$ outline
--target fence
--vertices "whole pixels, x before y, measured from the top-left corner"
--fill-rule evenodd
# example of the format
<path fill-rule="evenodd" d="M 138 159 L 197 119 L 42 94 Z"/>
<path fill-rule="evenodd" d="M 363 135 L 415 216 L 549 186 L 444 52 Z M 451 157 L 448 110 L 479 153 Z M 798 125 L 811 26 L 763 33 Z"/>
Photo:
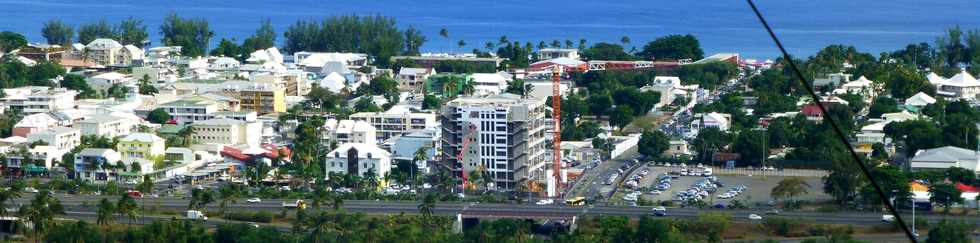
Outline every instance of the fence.
<path fill-rule="evenodd" d="M 829 171 L 812 169 L 789 169 L 767 170 L 744 168 L 737 168 L 727 169 L 723 167 L 710 167 L 713 169 L 713 173 L 717 175 L 737 175 L 746 176 L 750 175 L 755 176 L 780 176 L 803 177 L 822 177 L 827 176 L 828 172 Z"/>

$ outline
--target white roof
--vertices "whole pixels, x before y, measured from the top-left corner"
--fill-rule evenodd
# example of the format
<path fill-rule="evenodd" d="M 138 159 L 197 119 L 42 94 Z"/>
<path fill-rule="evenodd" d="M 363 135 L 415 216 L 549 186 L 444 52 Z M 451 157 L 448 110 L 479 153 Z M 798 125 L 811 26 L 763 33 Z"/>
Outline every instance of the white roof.
<path fill-rule="evenodd" d="M 299 65 L 305 66 L 316 67 L 320 67 L 324 66 L 327 62 L 337 62 L 346 63 L 357 60 L 362 60 L 366 58 L 362 54 L 350 53 L 312 53 L 302 60 Z"/>
<path fill-rule="evenodd" d="M 905 100 L 904 104 L 910 106 L 926 106 L 926 105 L 935 103 L 937 100 L 929 95 L 922 92 L 920 92 Z"/>
<path fill-rule="evenodd" d="M 428 73 L 430 69 L 424 68 L 414 68 L 404 67 L 399 70 L 399 75 L 416 75 Z"/>
<path fill-rule="evenodd" d="M 87 45 L 86 46 L 87 49 L 98 50 L 105 50 L 109 49 L 122 48 L 123 46 L 118 42 L 112 39 L 104 38 L 100 38 L 94 40 Z"/>
<path fill-rule="evenodd" d="M 873 82 L 869 80 L 864 76 L 860 76 L 859 79 L 843 84 L 843 87 L 848 88 L 861 88 L 870 86 Z"/>
<path fill-rule="evenodd" d="M 332 72 L 320 81 L 320 86 L 331 91 L 331 92 L 338 93 L 346 86 L 346 80 L 343 76 L 336 72 Z"/>
<path fill-rule="evenodd" d="M 280 51 L 275 47 L 271 47 L 263 50 L 258 50 L 250 54 L 250 57 L 246 61 L 250 63 L 263 63 L 268 62 L 279 63 L 279 64 L 283 63 L 284 58 Z"/>
<path fill-rule="evenodd" d="M 552 63 L 567 66 L 575 66 L 585 64 L 585 62 L 576 59 L 564 57 L 559 57 L 561 58 L 556 58 L 547 60 L 543 60 L 538 62 L 533 63 L 532 65 L 536 64 L 547 63 Z"/>
<path fill-rule="evenodd" d="M 356 149 L 359 158 L 367 158 L 370 153 L 372 158 L 390 157 L 390 153 L 372 144 L 356 143 L 346 143 L 341 145 L 337 148 L 330 152 L 331 157 L 336 153 L 341 157 L 346 157 L 348 152 L 351 148 Z"/>
<path fill-rule="evenodd" d="M 709 118 L 719 122 L 721 123 L 728 124 L 728 118 L 726 118 L 726 114 L 724 114 L 716 112 L 705 113 L 704 116 L 705 118 Z"/>
<path fill-rule="evenodd" d="M 23 64 L 27 66 L 33 66 L 37 64 L 37 62 L 28 58 L 21 56 L 17 56 L 16 59 L 17 60 Z"/>
<path fill-rule="evenodd" d="M 193 126 L 195 125 L 216 126 L 220 126 L 237 125 L 245 123 L 244 121 L 227 118 L 214 118 L 216 119 L 211 119 L 200 121 L 193 122 L 191 125 Z"/>
<path fill-rule="evenodd" d="M 941 85 L 944 81 L 945 83 L 945 78 L 942 77 L 933 72 L 930 72 L 926 77 L 928 80 L 930 84 L 937 85 Z"/>
<path fill-rule="evenodd" d="M 0 142 L 10 143 L 11 144 L 15 144 L 26 143 L 27 141 L 28 140 L 24 137 L 16 136 L 13 136 L 9 137 L 0 139 Z"/>
<path fill-rule="evenodd" d="M 94 79 L 117 80 L 123 79 L 128 77 L 128 75 L 116 72 L 106 72 L 108 73 L 104 73 L 97 75 L 91 77 Z"/>
<path fill-rule="evenodd" d="M 879 122 L 864 126 L 861 129 L 862 132 L 879 132 L 883 131 L 885 125 L 886 125 L 891 122 L 885 121 L 881 121 L 883 122 Z"/>
<path fill-rule="evenodd" d="M 59 121 L 47 113 L 36 113 L 38 114 L 33 114 L 25 116 L 17 123 L 16 123 L 14 127 L 50 127 L 55 125 Z"/>
<path fill-rule="evenodd" d="M 146 142 L 164 142 L 164 139 L 157 136 L 153 134 L 147 133 L 132 133 L 120 139 L 121 142 L 129 142 L 133 141 Z"/>
<path fill-rule="evenodd" d="M 506 84 L 508 79 L 504 76 L 497 73 L 475 73 L 473 74 L 472 75 L 473 81 L 479 83 L 487 83 Z"/>
<path fill-rule="evenodd" d="M 882 114 L 881 116 L 885 121 L 894 122 L 909 120 L 914 120 L 919 118 L 917 115 L 909 113 L 907 110 L 903 110 L 899 112 L 889 113 Z"/>
<path fill-rule="evenodd" d="M 961 72 L 946 80 L 943 84 L 944 85 L 964 87 L 980 86 L 980 82 L 966 71 L 967 70 L 961 70 Z"/>

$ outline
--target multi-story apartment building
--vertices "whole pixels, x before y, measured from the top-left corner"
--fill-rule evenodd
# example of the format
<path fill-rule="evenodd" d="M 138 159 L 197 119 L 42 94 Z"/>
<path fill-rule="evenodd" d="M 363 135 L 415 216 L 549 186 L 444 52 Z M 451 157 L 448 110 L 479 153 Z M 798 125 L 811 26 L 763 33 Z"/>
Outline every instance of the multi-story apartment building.
<path fill-rule="evenodd" d="M 435 68 L 414 68 L 404 67 L 399 70 L 398 77 L 399 90 L 404 91 L 421 91 L 424 84 L 428 77 L 436 74 Z"/>
<path fill-rule="evenodd" d="M 446 163 L 453 165 L 453 174 L 458 177 L 479 169 L 489 174 L 496 183 L 497 189 L 506 190 L 513 190 L 530 179 L 540 182 L 546 182 L 544 170 L 550 161 L 546 158 L 545 140 L 547 128 L 551 120 L 546 117 L 545 101 L 536 99 L 524 99 L 512 93 L 482 97 L 465 97 L 456 99 L 443 106 L 440 113 L 442 132 L 441 146 L 444 154 L 443 159 Z M 462 152 L 462 162 L 456 157 Z"/>
<path fill-rule="evenodd" d="M 285 97 L 285 92 L 282 88 L 267 86 L 254 86 L 239 90 L 239 98 L 242 110 L 247 110 L 256 111 L 259 115 L 271 113 L 286 112 Z"/>
<path fill-rule="evenodd" d="M 324 162 L 325 174 L 335 173 L 344 174 L 350 174 L 365 177 L 370 173 L 373 177 L 380 178 L 389 173 L 392 167 L 390 153 L 372 144 L 354 143 L 349 143 L 341 145 L 328 153 L 327 158 Z"/>
<path fill-rule="evenodd" d="M 96 148 L 86 148 L 75 154 L 74 163 L 76 178 L 81 180 L 101 182 L 107 181 L 111 179 L 115 179 L 117 173 L 114 167 L 121 161 L 121 154 L 112 149 Z"/>
<path fill-rule="evenodd" d="M 430 127 L 438 126 L 435 114 L 427 113 L 422 113 L 412 112 L 406 108 L 401 106 L 394 106 L 387 111 L 383 112 L 361 112 L 350 115 L 350 119 L 357 121 L 365 121 L 369 123 L 377 129 L 379 139 L 383 141 L 393 137 L 420 130 Z"/>
<path fill-rule="evenodd" d="M 158 157 L 162 158 L 165 152 L 165 140 L 151 133 L 133 133 L 121 138 L 117 144 L 116 149 L 122 156 L 122 161 L 128 164 L 139 161 L 151 161 Z"/>
<path fill-rule="evenodd" d="M 290 71 L 279 73 L 260 73 L 251 75 L 250 79 L 254 82 L 267 85 L 271 85 L 283 89 L 286 96 L 303 96 L 310 92 L 311 88 L 311 84 L 308 78 L 309 73 L 297 70 Z"/>
<path fill-rule="evenodd" d="M 166 111 L 171 115 L 171 119 L 176 121 L 179 124 L 184 124 L 211 119 L 215 116 L 212 114 L 219 110 L 219 105 L 217 101 L 201 96 L 190 96 L 174 101 L 162 104 L 158 106 Z"/>
<path fill-rule="evenodd" d="M 191 126 L 194 132 L 191 137 L 195 143 L 229 145 L 248 145 L 252 147 L 257 147 L 260 141 L 262 129 L 261 123 L 255 121 L 249 122 L 227 118 L 217 118 L 208 120 L 193 122 Z"/>
<path fill-rule="evenodd" d="M 11 89 L 4 89 L 4 94 L 6 97 L 1 98 L 9 108 L 19 109 L 26 114 L 33 114 L 60 110 L 71 109 L 75 107 L 75 97 L 79 92 L 63 88 L 56 88 L 52 89 L 47 87 L 31 86 Z"/>
<path fill-rule="evenodd" d="M 81 133 L 79 129 L 67 127 L 55 127 L 32 133 L 27 135 L 27 142 L 30 143 L 41 141 L 48 145 L 60 150 L 68 151 L 74 148 L 80 144 Z"/>
<path fill-rule="evenodd" d="M 135 64 L 141 64 L 145 56 L 144 52 L 142 49 L 132 45 L 123 45 L 113 39 L 102 38 L 94 40 L 85 46 L 84 54 L 84 58 L 94 61 L 94 63 L 105 66 L 129 66 Z"/>
<path fill-rule="evenodd" d="M 81 129 L 81 135 L 90 135 L 111 138 L 127 135 L 133 132 L 139 121 L 132 119 L 107 115 L 96 115 L 82 121 L 76 122 L 76 127 Z"/>
<path fill-rule="evenodd" d="M 330 144 L 334 142 L 337 144 L 354 143 L 373 144 L 377 144 L 376 128 L 364 121 L 342 120 L 329 119 L 324 123 L 322 134 L 322 139 L 325 144 Z"/>

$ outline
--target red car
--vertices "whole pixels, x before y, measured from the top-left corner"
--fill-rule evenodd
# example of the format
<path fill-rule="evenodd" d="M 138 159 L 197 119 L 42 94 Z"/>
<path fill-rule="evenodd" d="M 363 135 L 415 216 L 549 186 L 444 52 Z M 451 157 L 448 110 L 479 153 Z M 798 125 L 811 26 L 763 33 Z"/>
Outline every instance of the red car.
<path fill-rule="evenodd" d="M 137 191 L 129 191 L 128 194 L 130 197 L 135 198 L 142 198 L 143 196 L 143 194 L 141 192 Z"/>

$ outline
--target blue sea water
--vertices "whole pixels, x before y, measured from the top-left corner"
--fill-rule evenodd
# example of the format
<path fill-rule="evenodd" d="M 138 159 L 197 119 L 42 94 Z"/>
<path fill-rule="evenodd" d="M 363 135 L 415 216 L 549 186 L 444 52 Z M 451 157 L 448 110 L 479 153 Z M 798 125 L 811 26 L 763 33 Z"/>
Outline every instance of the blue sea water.
<path fill-rule="evenodd" d="M 296 20 L 321 19 L 325 16 L 350 14 L 367 15 L 377 14 L 395 17 L 401 27 L 413 26 L 423 31 L 429 39 L 422 49 L 435 52 L 460 51 L 456 44 L 459 39 L 468 43 L 465 49 L 482 48 L 487 41 L 496 41 L 502 34 L 512 41 L 532 41 L 571 40 L 577 44 L 582 37 L 592 43 L 602 41 L 618 43 L 623 35 L 632 38 L 631 46 L 641 48 L 643 43 L 667 34 L 693 34 L 699 38 L 706 53 L 725 52 L 739 52 L 745 57 L 765 58 L 778 56 L 778 52 L 744 1 L 738 0 L 704 0 L 696 1 L 628 0 L 606 1 L 584 0 L 482 0 L 478 1 L 446 0 L 157 0 L 0 0 L 0 29 L 24 33 L 31 41 L 42 42 L 40 29 L 45 21 L 54 17 L 75 25 L 104 18 L 113 23 L 128 17 L 142 18 L 149 27 L 153 41 L 158 42 L 158 26 L 166 13 L 173 11 L 185 17 L 207 17 L 216 34 L 215 43 L 222 38 L 236 38 L 240 40 L 252 33 L 262 18 L 270 18 L 279 33 Z M 946 28 L 957 25 L 967 29 L 980 29 L 980 1 L 968 0 L 923 1 L 915 0 L 870 1 L 860 0 L 759 0 L 757 4 L 792 53 L 807 56 L 829 44 L 846 44 L 858 46 L 859 50 L 875 54 L 901 48 L 910 43 L 933 42 Z M 447 28 L 450 38 L 443 38 L 437 34 L 441 28 Z"/>

